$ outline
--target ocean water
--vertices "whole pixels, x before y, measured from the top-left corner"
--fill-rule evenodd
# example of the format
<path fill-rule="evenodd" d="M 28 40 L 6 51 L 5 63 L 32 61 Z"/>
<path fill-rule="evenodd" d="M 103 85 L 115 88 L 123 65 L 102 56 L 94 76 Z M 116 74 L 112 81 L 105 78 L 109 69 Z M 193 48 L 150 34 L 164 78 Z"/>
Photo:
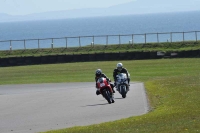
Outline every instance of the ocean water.
<path fill-rule="evenodd" d="M 147 34 L 146 39 L 147 42 L 157 42 L 155 41 L 164 42 L 168 41 L 172 38 L 169 33 L 170 32 L 181 32 L 196 31 L 200 31 L 200 11 L 196 11 L 194 12 L 166 13 L 158 14 L 133 15 L 115 16 L 104 17 L 82 18 L 71 19 L 51 20 L 35 21 L 13 22 L 6 22 L 0 23 L 0 50 L 8 50 L 12 45 L 12 49 L 17 49 L 44 48 L 48 48 L 52 46 L 51 43 L 55 47 L 61 47 L 80 46 L 89 45 L 93 42 L 95 44 L 104 44 L 127 43 L 139 43 L 145 41 L 144 33 L 167 33 L 169 34 L 159 34 L 159 39 L 157 34 Z M 196 33 L 193 32 L 184 34 L 184 40 L 191 40 L 200 39 L 200 32 Z M 179 41 L 183 40 L 183 33 L 178 33 L 173 35 L 173 41 Z M 50 39 L 52 38 L 58 38 L 56 39 Z M 41 39 L 39 41 L 36 39 Z"/>

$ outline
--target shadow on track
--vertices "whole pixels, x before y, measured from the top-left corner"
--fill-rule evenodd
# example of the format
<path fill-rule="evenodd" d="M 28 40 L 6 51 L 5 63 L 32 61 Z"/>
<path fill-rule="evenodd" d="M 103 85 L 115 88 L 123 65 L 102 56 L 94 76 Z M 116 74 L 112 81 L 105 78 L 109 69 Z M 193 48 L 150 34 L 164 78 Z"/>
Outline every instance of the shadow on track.
<path fill-rule="evenodd" d="M 102 104 L 96 104 L 83 106 L 82 107 L 94 106 L 105 105 L 106 105 L 110 103 L 106 103 Z"/>
<path fill-rule="evenodd" d="M 125 99 L 123 98 L 113 98 L 116 99 Z"/>

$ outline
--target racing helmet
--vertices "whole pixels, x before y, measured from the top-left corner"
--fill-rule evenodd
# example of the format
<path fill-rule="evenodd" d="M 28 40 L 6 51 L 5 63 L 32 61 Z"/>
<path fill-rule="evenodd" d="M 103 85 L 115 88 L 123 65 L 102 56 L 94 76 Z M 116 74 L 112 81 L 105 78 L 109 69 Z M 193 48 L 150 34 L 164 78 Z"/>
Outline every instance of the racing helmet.
<path fill-rule="evenodd" d="M 102 70 L 101 69 L 97 69 L 95 73 L 96 77 L 98 77 L 102 74 Z"/>
<path fill-rule="evenodd" d="M 122 63 L 118 63 L 117 66 L 117 68 L 120 72 L 122 70 L 123 66 L 123 64 Z"/>

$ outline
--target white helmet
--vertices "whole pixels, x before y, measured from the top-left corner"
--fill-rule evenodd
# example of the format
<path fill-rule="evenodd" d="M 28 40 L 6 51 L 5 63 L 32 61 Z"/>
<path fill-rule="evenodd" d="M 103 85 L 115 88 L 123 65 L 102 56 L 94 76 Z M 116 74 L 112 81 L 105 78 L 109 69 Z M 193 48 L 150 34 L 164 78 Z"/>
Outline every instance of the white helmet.
<path fill-rule="evenodd" d="M 120 72 L 122 70 L 123 66 L 123 64 L 122 63 L 118 63 L 117 66 L 117 68 Z"/>

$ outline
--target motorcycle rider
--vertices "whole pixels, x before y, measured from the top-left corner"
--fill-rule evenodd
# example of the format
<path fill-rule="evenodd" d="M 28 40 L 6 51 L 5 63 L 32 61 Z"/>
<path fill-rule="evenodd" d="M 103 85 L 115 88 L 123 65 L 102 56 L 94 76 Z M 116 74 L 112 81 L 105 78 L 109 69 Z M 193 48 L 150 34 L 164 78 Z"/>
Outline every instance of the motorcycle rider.
<path fill-rule="evenodd" d="M 96 85 L 95 83 L 96 89 L 97 87 L 97 80 L 102 77 L 106 78 L 108 82 L 112 82 L 111 81 L 104 73 L 103 74 L 101 69 L 97 69 L 95 73 L 95 77 Z M 110 83 L 113 93 L 115 93 L 114 88 L 113 90 L 114 86 L 114 85 Z M 96 91 L 96 95 L 99 95 L 100 93 L 101 92 L 97 89 Z"/>
<path fill-rule="evenodd" d="M 116 82 L 117 78 L 116 76 L 120 73 L 126 73 L 128 82 L 128 91 L 129 89 L 130 83 L 129 85 L 130 79 L 129 74 L 127 69 L 125 68 L 124 68 L 122 63 L 117 63 L 117 67 L 114 69 L 113 74 L 114 82 L 114 86 L 116 86 Z M 117 89 L 118 91 L 118 88 Z"/>

